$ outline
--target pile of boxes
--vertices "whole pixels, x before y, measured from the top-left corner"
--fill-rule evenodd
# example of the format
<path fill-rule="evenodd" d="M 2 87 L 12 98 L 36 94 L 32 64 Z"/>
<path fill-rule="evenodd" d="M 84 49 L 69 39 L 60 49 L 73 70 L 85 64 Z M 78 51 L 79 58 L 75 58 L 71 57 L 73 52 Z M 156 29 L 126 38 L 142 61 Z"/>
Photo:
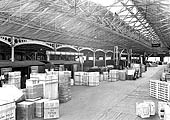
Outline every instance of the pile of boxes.
<path fill-rule="evenodd" d="M 71 76 L 71 72 L 69 71 L 59 71 L 59 75 L 58 73 L 59 79 L 59 99 L 61 103 L 64 103 L 70 100 L 71 100 L 71 81 L 70 83 Z"/>
<path fill-rule="evenodd" d="M 75 72 L 74 75 L 74 84 L 77 85 L 84 85 L 88 82 L 85 80 L 87 78 L 84 76 L 87 76 L 86 72 Z"/>
<path fill-rule="evenodd" d="M 35 117 L 40 118 L 48 119 L 59 118 L 59 100 L 55 99 L 57 100 L 43 99 L 39 99 L 41 100 L 30 101 L 26 101 L 28 100 L 21 102 L 17 103 L 16 112 L 17 118 L 16 116 L 17 120 L 31 120 L 35 118 Z"/>
<path fill-rule="evenodd" d="M 99 84 L 99 72 L 89 72 L 88 75 L 88 85 L 91 86 L 98 86 Z"/>
<path fill-rule="evenodd" d="M 23 119 L 26 120 L 31 120 L 36 117 L 40 118 L 47 119 L 59 118 L 59 102 L 66 102 L 71 99 L 71 92 L 70 88 L 71 88 L 70 82 L 71 72 L 69 71 L 50 71 L 46 73 L 31 73 L 30 76 L 30 80 L 29 78 L 26 82 L 26 89 L 25 91 L 26 97 L 25 101 L 24 101 L 17 103 L 17 110 L 16 108 L 17 114 L 17 120 Z"/>
<path fill-rule="evenodd" d="M 39 73 L 32 73 L 30 78 L 32 78 L 26 81 L 26 92 L 25 90 L 26 97 L 25 101 L 24 101 L 17 103 L 17 110 L 16 108 L 17 114 L 17 120 L 21 120 L 22 119 L 27 120 L 31 120 L 36 117 L 38 117 L 46 119 L 59 118 L 59 109 L 58 84 L 58 73 L 57 76 L 55 72 L 50 72 L 48 73 L 43 73 L 45 74 Z"/>
<path fill-rule="evenodd" d="M 150 80 L 150 85 L 149 89 L 150 93 L 150 96 L 158 99 L 164 101 L 170 101 L 170 83 L 162 81 L 156 80 Z"/>
<path fill-rule="evenodd" d="M 74 77 L 75 85 L 79 85 L 92 86 L 98 86 L 99 84 L 100 79 L 100 75 L 99 72 L 75 72 Z"/>
<path fill-rule="evenodd" d="M 17 71 L 13 72 L 8 72 L 8 80 L 7 84 L 16 86 L 16 87 L 20 89 L 21 87 L 21 72 L 20 71 Z"/>
<path fill-rule="evenodd" d="M 108 81 L 113 82 L 120 80 L 119 79 L 119 70 L 110 70 L 109 74 L 109 78 Z"/>
<path fill-rule="evenodd" d="M 103 81 L 108 81 L 108 72 L 103 72 Z"/>

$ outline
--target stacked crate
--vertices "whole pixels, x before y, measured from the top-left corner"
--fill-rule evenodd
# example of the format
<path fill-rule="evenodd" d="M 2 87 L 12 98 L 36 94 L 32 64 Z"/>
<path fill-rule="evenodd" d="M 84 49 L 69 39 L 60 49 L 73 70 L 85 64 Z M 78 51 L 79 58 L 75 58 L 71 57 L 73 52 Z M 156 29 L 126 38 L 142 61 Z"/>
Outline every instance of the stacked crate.
<path fill-rule="evenodd" d="M 59 76 L 58 71 L 49 71 L 46 73 L 31 73 L 31 79 L 27 80 L 26 83 L 26 88 L 27 96 L 26 101 L 21 102 L 17 104 L 17 112 L 18 120 L 23 120 L 21 119 L 27 120 L 31 120 L 35 117 L 37 117 L 47 119 L 59 118 L 59 109 L 58 90 L 58 78 Z M 64 81 L 66 81 L 65 79 Z M 22 111 L 24 112 L 21 112 Z"/>
<path fill-rule="evenodd" d="M 157 82 L 154 82 L 157 80 L 150 80 L 149 85 L 151 86 L 149 87 L 150 89 L 149 88 L 150 92 L 149 92 L 151 97 L 157 98 L 158 100 L 158 93 L 157 95 L 158 91 L 158 86 Z"/>
<path fill-rule="evenodd" d="M 83 83 L 83 85 L 88 86 L 89 82 L 88 77 L 88 72 L 84 72 L 82 79 Z"/>
<path fill-rule="evenodd" d="M 59 101 L 62 103 L 64 103 L 70 100 L 71 100 L 71 83 L 70 85 L 71 72 L 69 71 L 59 71 L 59 75 L 58 73 L 59 77 Z"/>
<path fill-rule="evenodd" d="M 46 79 L 46 75 L 48 74 L 44 73 L 31 73 L 30 76 L 30 80 L 31 80 L 33 84 L 39 83 L 41 81 L 45 81 Z"/>
<path fill-rule="evenodd" d="M 151 96 L 160 100 L 165 101 L 170 101 L 170 83 L 157 80 L 150 80 L 150 96 Z"/>
<path fill-rule="evenodd" d="M 168 84 L 167 82 L 163 82 L 162 81 L 158 82 L 158 99 L 165 101 L 169 101 L 170 99 L 170 83 Z"/>
<path fill-rule="evenodd" d="M 13 72 L 9 72 L 8 75 L 8 83 L 7 84 L 13 85 L 20 89 L 21 87 L 21 72 L 20 71 L 17 71 Z"/>
<path fill-rule="evenodd" d="M 119 70 L 110 70 L 109 74 L 109 78 L 108 81 L 113 82 L 120 80 L 119 79 Z"/>
<path fill-rule="evenodd" d="M 33 99 L 38 98 L 41 97 L 39 98 L 43 97 L 43 84 L 37 83 L 39 84 L 29 84 L 27 80 L 26 87 L 26 98 L 29 99 Z"/>
<path fill-rule="evenodd" d="M 103 79 L 104 81 L 108 81 L 108 72 L 103 72 Z"/>
<path fill-rule="evenodd" d="M 104 77 L 103 74 L 100 74 L 99 76 L 99 80 L 100 82 L 104 81 Z"/>
<path fill-rule="evenodd" d="M 74 75 L 74 84 L 77 85 L 83 85 L 83 80 L 84 72 L 75 72 Z"/>
<path fill-rule="evenodd" d="M 36 73 L 32 74 L 31 73 L 31 78 L 26 81 L 27 90 L 27 94 L 29 94 L 26 96 L 33 94 L 38 96 L 41 97 L 41 93 L 43 89 L 43 97 L 47 99 L 58 99 L 58 73 L 57 75 L 50 73 L 46 74 L 38 73 L 34 74 Z"/>
<path fill-rule="evenodd" d="M 91 86 L 98 86 L 99 84 L 99 72 L 88 72 L 88 85 Z"/>
<path fill-rule="evenodd" d="M 35 101 L 35 116 L 39 118 L 44 117 L 44 102 L 49 101 L 49 99 L 42 99 Z"/>
<path fill-rule="evenodd" d="M 58 99 L 58 76 L 53 74 L 47 74 L 46 77 L 46 81 L 40 81 L 40 83 L 44 83 L 43 84 L 44 88 L 43 86 L 44 90 L 44 98 L 49 99 Z"/>
<path fill-rule="evenodd" d="M 0 100 L 0 120 L 16 120 L 16 113 L 15 115 L 16 107 L 15 102 L 10 102 L 2 100 Z"/>
<path fill-rule="evenodd" d="M 123 80 L 122 81 L 126 80 L 126 70 L 119 70 L 119 80 Z"/>

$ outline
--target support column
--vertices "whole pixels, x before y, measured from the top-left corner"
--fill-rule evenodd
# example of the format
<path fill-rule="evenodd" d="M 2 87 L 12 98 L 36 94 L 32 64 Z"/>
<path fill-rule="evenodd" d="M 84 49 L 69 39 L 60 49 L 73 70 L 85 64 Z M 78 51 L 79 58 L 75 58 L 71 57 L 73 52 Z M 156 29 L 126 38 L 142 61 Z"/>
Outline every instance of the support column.
<path fill-rule="evenodd" d="M 34 55 L 36 61 L 37 59 L 37 52 L 34 52 Z"/>
<path fill-rule="evenodd" d="M 160 61 L 163 62 L 164 60 L 164 55 L 160 55 Z"/>
<path fill-rule="evenodd" d="M 15 58 L 14 55 L 15 57 L 14 50 L 14 37 L 12 37 L 11 50 L 11 60 L 13 63 Z"/>
<path fill-rule="evenodd" d="M 114 64 L 116 67 L 117 68 L 119 64 L 119 55 L 118 46 L 114 46 Z"/>
<path fill-rule="evenodd" d="M 51 55 L 47 54 L 47 61 L 50 61 L 50 56 Z"/>
<path fill-rule="evenodd" d="M 95 67 L 96 61 L 95 51 L 93 51 L 93 67 Z"/>
<path fill-rule="evenodd" d="M 78 49 L 79 56 L 79 60 L 80 66 L 81 71 L 83 71 L 83 63 L 84 61 L 83 56 L 80 55 L 80 50 Z"/>
<path fill-rule="evenodd" d="M 56 53 L 57 49 L 56 48 L 57 44 L 55 42 L 54 45 L 54 50 Z M 57 57 L 55 53 L 54 59 L 56 60 Z"/>
<path fill-rule="evenodd" d="M 11 46 L 11 61 L 14 62 L 14 55 L 15 57 L 14 52 L 14 46 Z"/>
<path fill-rule="evenodd" d="M 128 52 L 128 67 L 131 67 L 131 61 L 132 53 L 132 49 L 129 49 Z"/>
<path fill-rule="evenodd" d="M 140 55 L 140 77 L 142 77 L 142 67 L 143 61 L 143 57 L 144 56 Z"/>
<path fill-rule="evenodd" d="M 105 54 L 105 68 L 107 66 L 106 59 L 106 51 Z"/>

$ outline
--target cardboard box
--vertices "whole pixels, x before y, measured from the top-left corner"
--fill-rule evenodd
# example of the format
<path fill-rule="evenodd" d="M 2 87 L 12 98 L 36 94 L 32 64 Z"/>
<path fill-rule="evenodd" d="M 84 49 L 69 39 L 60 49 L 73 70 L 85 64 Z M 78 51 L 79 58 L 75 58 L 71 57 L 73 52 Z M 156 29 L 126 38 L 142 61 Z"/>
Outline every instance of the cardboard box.
<path fill-rule="evenodd" d="M 34 102 L 30 102 L 24 101 L 23 102 L 17 103 L 17 120 L 32 120 L 34 118 L 35 110 L 35 106 Z"/>
<path fill-rule="evenodd" d="M 59 118 L 59 100 L 48 100 L 50 101 L 45 101 L 44 104 L 44 119 L 48 119 Z"/>
<path fill-rule="evenodd" d="M 0 101 L 0 120 L 16 120 L 16 114 L 15 113 L 16 109 L 15 102 L 9 102 L 1 100 Z"/>
<path fill-rule="evenodd" d="M 43 97 L 43 84 L 39 83 L 40 84 L 26 84 L 26 98 L 31 99 L 38 98 L 39 97 Z"/>
<path fill-rule="evenodd" d="M 49 101 L 49 99 L 43 99 L 35 101 L 35 116 L 37 117 L 41 117 L 39 118 L 44 117 L 44 102 Z"/>

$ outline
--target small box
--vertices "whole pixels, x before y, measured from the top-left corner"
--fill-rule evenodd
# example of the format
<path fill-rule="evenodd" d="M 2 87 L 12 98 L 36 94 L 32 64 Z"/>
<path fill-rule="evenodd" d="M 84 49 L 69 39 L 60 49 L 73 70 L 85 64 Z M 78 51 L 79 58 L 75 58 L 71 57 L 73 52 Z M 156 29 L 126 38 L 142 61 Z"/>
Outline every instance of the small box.
<path fill-rule="evenodd" d="M 45 101 L 44 104 L 44 119 L 48 119 L 59 118 L 59 100 L 48 100 L 50 101 Z"/>
<path fill-rule="evenodd" d="M 23 102 L 17 103 L 17 120 L 32 120 L 34 117 L 35 111 L 35 107 L 34 102 L 30 102 L 24 101 Z"/>
<path fill-rule="evenodd" d="M 119 73 L 119 79 L 124 81 L 125 79 L 126 81 L 126 71 L 124 70 L 120 70 Z"/>
<path fill-rule="evenodd" d="M 39 118 L 44 117 L 44 102 L 49 101 L 49 99 L 43 99 L 35 101 L 35 116 L 37 117 L 41 117 Z"/>

